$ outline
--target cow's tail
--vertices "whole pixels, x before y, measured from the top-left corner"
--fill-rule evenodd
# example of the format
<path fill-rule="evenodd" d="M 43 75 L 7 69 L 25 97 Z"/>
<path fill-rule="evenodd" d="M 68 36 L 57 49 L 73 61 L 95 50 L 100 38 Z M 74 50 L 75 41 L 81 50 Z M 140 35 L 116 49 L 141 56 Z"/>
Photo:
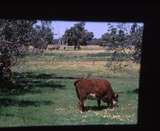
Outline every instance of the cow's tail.
<path fill-rule="evenodd" d="M 78 80 L 74 82 L 74 84 L 76 92 L 78 98 L 80 99 L 80 97 L 77 85 L 77 83 L 80 81 Z"/>

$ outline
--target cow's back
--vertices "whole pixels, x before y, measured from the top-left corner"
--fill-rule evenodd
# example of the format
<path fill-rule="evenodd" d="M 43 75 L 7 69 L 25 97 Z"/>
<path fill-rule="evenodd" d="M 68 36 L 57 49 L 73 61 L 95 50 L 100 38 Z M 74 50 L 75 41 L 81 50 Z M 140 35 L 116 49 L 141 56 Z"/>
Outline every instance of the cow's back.
<path fill-rule="evenodd" d="M 112 90 L 110 83 L 106 80 L 100 79 L 97 79 L 93 80 L 95 84 L 94 83 L 95 87 L 94 88 L 95 92 L 99 93 L 100 95 L 104 95 L 105 94 L 109 91 Z"/>
<path fill-rule="evenodd" d="M 76 81 L 74 82 L 76 83 L 74 83 L 76 87 L 81 92 L 83 92 L 87 94 L 90 93 L 96 93 L 96 94 L 101 96 L 102 95 L 103 95 L 109 91 L 113 91 L 112 90 L 110 83 L 106 80 L 102 79 L 80 79 Z"/>

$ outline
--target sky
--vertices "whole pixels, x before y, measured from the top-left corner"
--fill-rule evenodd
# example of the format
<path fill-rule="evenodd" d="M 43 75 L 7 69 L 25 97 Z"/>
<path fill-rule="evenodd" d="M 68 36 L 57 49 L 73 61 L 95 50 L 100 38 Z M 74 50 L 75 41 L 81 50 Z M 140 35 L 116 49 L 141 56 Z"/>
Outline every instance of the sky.
<path fill-rule="evenodd" d="M 94 38 L 100 38 L 103 34 L 107 32 L 108 27 L 107 26 L 108 22 L 85 22 L 85 30 L 86 28 L 89 32 L 93 32 L 94 34 Z M 62 37 L 63 33 L 64 35 L 65 30 L 70 28 L 70 27 L 74 26 L 75 22 L 76 23 L 78 22 L 68 21 L 52 21 L 52 24 L 51 24 L 53 32 L 54 32 L 54 38 L 56 39 Z M 128 30 L 129 30 L 131 26 L 134 23 L 125 23 Z M 114 26 L 118 25 L 117 24 L 116 22 L 112 23 L 114 22 L 109 22 Z M 143 23 L 138 23 L 139 25 L 143 25 Z"/>

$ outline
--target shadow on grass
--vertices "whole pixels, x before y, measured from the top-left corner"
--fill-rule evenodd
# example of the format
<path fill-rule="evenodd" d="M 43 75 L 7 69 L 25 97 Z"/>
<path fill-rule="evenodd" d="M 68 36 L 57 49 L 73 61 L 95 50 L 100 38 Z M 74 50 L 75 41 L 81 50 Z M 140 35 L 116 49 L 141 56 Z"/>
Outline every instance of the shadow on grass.
<path fill-rule="evenodd" d="M 139 93 L 139 89 L 137 88 L 133 90 L 123 91 L 116 92 L 119 94 L 124 94 L 125 93 L 130 94 L 134 94 L 134 93 L 138 94 Z"/>
<path fill-rule="evenodd" d="M 97 106 L 85 106 L 85 110 L 88 111 L 90 110 L 95 111 L 100 111 L 108 108 L 106 107 L 108 106 L 100 106 L 100 108 Z"/>
<path fill-rule="evenodd" d="M 9 117 L 14 117 L 15 115 L 16 114 L 6 113 L 0 113 L 1 118 L 2 116 Z"/>
<path fill-rule="evenodd" d="M 126 92 L 128 93 L 139 93 L 139 89 L 137 87 L 136 89 L 129 91 Z"/>
<path fill-rule="evenodd" d="M 22 107 L 33 106 L 38 107 L 42 105 L 50 105 L 54 103 L 50 101 L 44 101 L 40 100 L 42 101 L 38 101 L 24 100 L 20 100 L 8 98 L 0 98 L 0 107 L 6 107 L 13 106 Z"/>
<path fill-rule="evenodd" d="M 53 74 L 47 74 L 43 73 L 39 74 L 39 73 L 28 72 L 20 73 L 14 72 L 14 74 L 15 78 L 19 79 L 23 78 L 22 79 L 26 78 L 25 79 L 27 78 L 32 79 L 79 79 L 79 77 L 65 76 L 56 76 L 58 75 L 51 73 Z"/>
<path fill-rule="evenodd" d="M 43 92 L 45 88 L 50 88 L 54 91 L 56 89 L 65 89 L 65 85 L 58 80 L 56 80 L 54 79 L 55 75 L 53 74 L 42 74 L 33 72 L 29 72 L 19 73 L 13 72 L 14 76 L 13 78 L 15 81 L 15 83 L 11 86 L 8 88 L 7 89 L 4 85 L 3 88 L 0 88 L 0 92 L 3 93 L 5 94 L 3 95 L 21 95 L 27 93 L 35 94 L 36 93 L 41 93 Z"/>

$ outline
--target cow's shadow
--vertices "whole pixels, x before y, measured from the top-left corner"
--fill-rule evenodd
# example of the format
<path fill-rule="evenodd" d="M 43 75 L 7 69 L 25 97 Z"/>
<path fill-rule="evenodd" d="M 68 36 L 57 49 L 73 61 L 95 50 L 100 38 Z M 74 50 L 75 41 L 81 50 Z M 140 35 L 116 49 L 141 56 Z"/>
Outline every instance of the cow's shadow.
<path fill-rule="evenodd" d="M 104 110 L 108 108 L 107 106 L 99 106 L 101 107 L 95 106 L 85 106 L 85 111 L 89 111 L 90 110 L 95 111 L 99 111 Z"/>

